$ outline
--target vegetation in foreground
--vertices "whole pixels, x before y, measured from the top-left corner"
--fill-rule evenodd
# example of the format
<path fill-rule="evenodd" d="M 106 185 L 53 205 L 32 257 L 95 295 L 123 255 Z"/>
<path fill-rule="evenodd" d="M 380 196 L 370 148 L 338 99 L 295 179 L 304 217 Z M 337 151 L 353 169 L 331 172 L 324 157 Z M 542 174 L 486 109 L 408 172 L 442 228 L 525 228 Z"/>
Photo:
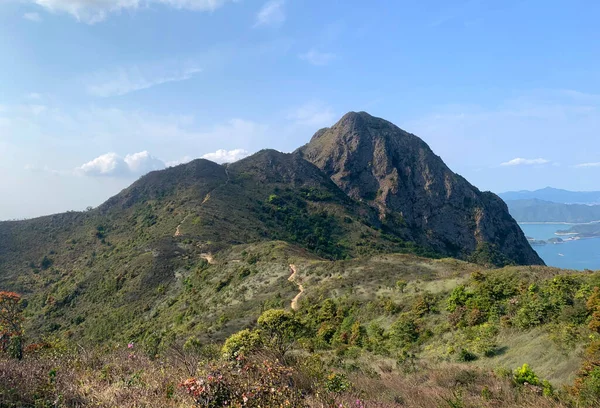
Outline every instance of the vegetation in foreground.
<path fill-rule="evenodd" d="M 232 362 L 212 359 L 190 351 L 172 350 L 157 359 L 151 359 L 136 351 L 126 348 L 109 352 L 94 352 L 72 350 L 50 351 L 28 356 L 23 360 L 0 359 L 0 407 L 79 407 L 88 406 L 111 407 L 224 407 L 398 407 L 531 407 L 544 408 L 569 406 L 541 394 L 539 387 L 518 384 L 516 378 L 504 373 L 500 375 L 474 367 L 448 363 L 421 367 L 410 373 L 404 374 L 389 372 L 379 374 L 351 373 L 327 369 L 318 358 L 288 357 L 283 364 L 267 353 L 256 353 Z"/>
<path fill-rule="evenodd" d="M 26 306 L 14 293 L 4 293 L 2 315 L 3 352 L 0 364 L 0 406 L 204 406 L 379 407 L 394 406 L 421 407 L 593 407 L 600 403 L 600 273 L 573 273 L 542 267 L 484 270 L 475 265 L 452 260 L 421 260 L 411 257 L 386 255 L 364 263 L 354 260 L 334 263 L 312 259 L 293 267 L 304 289 L 296 311 L 279 306 L 262 311 L 222 342 L 178 333 L 160 337 L 147 333 L 126 342 L 110 341 L 95 346 L 78 344 L 67 334 L 36 339 L 24 333 L 21 325 L 24 315 L 13 305 Z"/>

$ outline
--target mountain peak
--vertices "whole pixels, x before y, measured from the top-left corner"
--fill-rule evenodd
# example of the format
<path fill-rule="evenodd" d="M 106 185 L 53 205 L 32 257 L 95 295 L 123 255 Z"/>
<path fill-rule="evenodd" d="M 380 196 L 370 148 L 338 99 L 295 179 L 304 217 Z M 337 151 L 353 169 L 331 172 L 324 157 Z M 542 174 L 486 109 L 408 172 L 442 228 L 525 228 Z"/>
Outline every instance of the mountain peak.
<path fill-rule="evenodd" d="M 351 111 L 347 113 L 338 121 L 338 124 L 347 123 L 354 123 L 364 121 L 369 121 L 373 119 L 377 119 L 382 120 L 384 119 L 376 118 L 368 113 L 363 111 L 358 112 L 352 111 Z"/>
<path fill-rule="evenodd" d="M 389 127 L 397 128 L 394 124 L 384 119 L 370 115 L 369 113 L 363 111 L 357 112 L 351 111 L 344 115 L 332 128 L 342 128 L 358 130 L 367 128 L 372 127 L 380 128 Z"/>
<path fill-rule="evenodd" d="M 352 111 L 347 113 L 331 127 L 326 127 L 319 130 L 315 133 L 311 139 L 311 142 L 315 141 L 319 139 L 324 135 L 331 129 L 344 129 L 349 132 L 362 129 L 370 122 L 375 120 L 384 121 L 383 119 L 377 118 L 372 116 L 366 112 L 356 112 Z M 298 149 L 302 151 L 302 148 Z"/>
<path fill-rule="evenodd" d="M 436 251 L 453 256 L 467 257 L 486 244 L 493 247 L 513 261 L 519 263 L 543 263 L 536 253 L 532 250 L 518 225 L 509 214 L 506 205 L 494 194 L 481 192 L 461 177 L 452 172 L 424 141 L 383 119 L 374 117 L 365 112 L 349 112 L 330 128 L 320 130 L 299 153 L 326 173 L 347 195 L 356 200 L 367 203 L 378 210 L 381 220 L 398 213 L 417 236 L 416 242 L 433 244 Z"/>
<path fill-rule="evenodd" d="M 369 113 L 363 111 L 357 112 L 352 111 L 346 114 L 330 128 L 324 128 L 317 131 L 308 144 L 297 150 L 302 154 L 314 155 L 315 151 L 328 150 L 334 150 L 338 149 L 342 146 L 347 146 L 349 150 L 353 151 L 363 149 L 371 150 L 374 145 L 388 144 L 391 143 L 413 148 L 429 150 L 429 147 L 419 138 L 401 129 L 392 123 L 384 119 L 370 115 Z"/>

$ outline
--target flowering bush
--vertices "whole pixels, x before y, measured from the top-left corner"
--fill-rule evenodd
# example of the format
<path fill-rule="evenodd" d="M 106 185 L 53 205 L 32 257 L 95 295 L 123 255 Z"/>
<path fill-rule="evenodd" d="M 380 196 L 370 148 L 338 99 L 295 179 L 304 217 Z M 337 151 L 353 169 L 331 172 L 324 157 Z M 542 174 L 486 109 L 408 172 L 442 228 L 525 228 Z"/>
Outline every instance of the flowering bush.
<path fill-rule="evenodd" d="M 181 385 L 189 394 L 193 396 L 196 403 L 201 406 L 208 407 L 236 406 L 233 403 L 232 387 L 223 377 L 223 375 L 219 374 L 217 375 L 208 375 L 204 378 L 199 379 L 191 378 L 184 381 Z"/>
<path fill-rule="evenodd" d="M 236 362 L 229 362 L 211 366 L 204 375 L 199 378 L 191 378 L 184 381 L 181 386 L 194 400 L 197 405 L 209 408 L 226 407 L 305 407 L 302 394 L 294 384 L 294 371 L 290 368 L 286 367 L 275 361 L 266 360 L 261 362 L 248 361 L 239 356 Z"/>

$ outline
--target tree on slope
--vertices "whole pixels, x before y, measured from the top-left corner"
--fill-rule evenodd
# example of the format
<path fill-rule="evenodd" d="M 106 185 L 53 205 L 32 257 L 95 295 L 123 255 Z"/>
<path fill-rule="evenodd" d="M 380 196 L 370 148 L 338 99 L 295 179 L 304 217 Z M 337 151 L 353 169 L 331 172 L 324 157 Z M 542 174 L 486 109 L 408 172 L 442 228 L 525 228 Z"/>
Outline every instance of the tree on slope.
<path fill-rule="evenodd" d="M 9 352 L 18 359 L 22 359 L 22 337 L 23 333 L 22 324 L 23 321 L 21 297 L 18 293 L 2 291 L 0 294 L 0 350 L 3 352 Z"/>

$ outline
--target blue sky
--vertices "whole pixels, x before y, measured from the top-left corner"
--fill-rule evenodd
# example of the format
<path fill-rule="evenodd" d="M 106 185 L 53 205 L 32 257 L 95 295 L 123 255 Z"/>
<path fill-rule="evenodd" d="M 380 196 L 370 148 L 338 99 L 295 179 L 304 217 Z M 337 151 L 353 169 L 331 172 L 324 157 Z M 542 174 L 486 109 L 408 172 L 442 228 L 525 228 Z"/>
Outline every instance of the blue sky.
<path fill-rule="evenodd" d="M 593 0 L 506 0 L 500 1 L 398 0 L 0 0 L 0 219 L 22 218 L 97 205 L 148 171 L 203 156 L 220 162 L 233 160 L 266 147 L 288 152 L 307 142 L 317 129 L 334 124 L 346 111 L 365 111 L 387 119 L 424 139 L 449 166 L 480 188 L 497 192 L 550 186 L 580 190 L 600 189 L 600 29 L 597 24 L 600 2 Z"/>

